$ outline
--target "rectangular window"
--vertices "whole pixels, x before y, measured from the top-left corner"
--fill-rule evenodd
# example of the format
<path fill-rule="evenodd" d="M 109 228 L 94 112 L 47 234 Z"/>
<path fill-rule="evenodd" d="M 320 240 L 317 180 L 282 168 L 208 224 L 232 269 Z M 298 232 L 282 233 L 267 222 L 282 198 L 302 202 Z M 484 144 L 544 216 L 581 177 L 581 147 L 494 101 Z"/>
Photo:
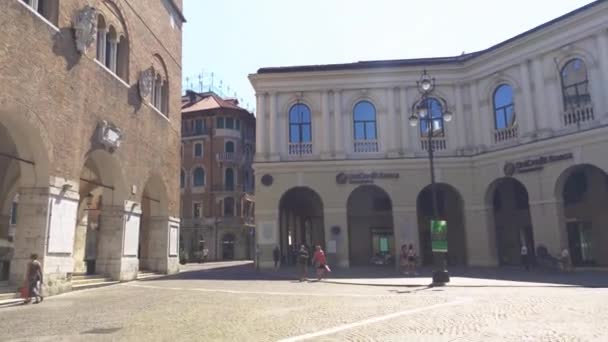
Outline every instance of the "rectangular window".
<path fill-rule="evenodd" d="M 203 215 L 202 210 L 202 203 L 198 202 L 193 204 L 193 217 L 196 218 L 202 218 Z"/>
<path fill-rule="evenodd" d="M 220 129 L 224 129 L 225 128 L 224 125 L 224 118 L 222 117 L 218 117 L 217 120 L 216 128 Z"/>
<path fill-rule="evenodd" d="M 195 143 L 194 146 L 194 157 L 198 157 L 199 158 L 203 156 L 203 144 L 201 143 Z"/>
<path fill-rule="evenodd" d="M 17 202 L 13 202 L 12 205 L 11 211 L 10 224 L 12 225 L 16 225 L 17 223 L 17 209 L 18 205 Z"/>
<path fill-rule="evenodd" d="M 226 129 L 234 129 L 234 119 L 232 118 L 226 118 Z"/>
<path fill-rule="evenodd" d="M 196 119 L 195 122 L 195 132 L 198 136 L 199 135 L 203 133 L 204 124 L 204 121 L 200 119 Z"/>
<path fill-rule="evenodd" d="M 240 121 L 241 120 L 237 119 L 235 121 L 235 129 L 240 131 L 241 127 L 240 129 Z"/>

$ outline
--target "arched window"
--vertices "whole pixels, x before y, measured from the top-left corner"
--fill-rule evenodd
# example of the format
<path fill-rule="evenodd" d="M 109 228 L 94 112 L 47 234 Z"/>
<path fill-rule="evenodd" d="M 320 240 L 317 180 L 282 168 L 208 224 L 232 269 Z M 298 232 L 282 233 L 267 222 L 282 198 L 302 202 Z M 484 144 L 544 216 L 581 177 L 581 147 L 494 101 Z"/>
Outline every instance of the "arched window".
<path fill-rule="evenodd" d="M 184 170 L 181 170 L 180 175 L 180 187 L 182 190 L 185 186 L 185 174 Z"/>
<path fill-rule="evenodd" d="M 372 103 L 368 101 L 360 101 L 355 105 L 353 118 L 354 122 L 354 140 L 377 140 L 376 117 L 376 110 Z"/>
<path fill-rule="evenodd" d="M 235 203 L 234 198 L 230 197 L 226 197 L 224 200 L 224 216 L 230 217 L 234 216 L 235 208 Z"/>
<path fill-rule="evenodd" d="M 227 168 L 225 171 L 225 186 L 227 191 L 233 191 L 234 189 L 235 180 L 234 177 L 234 170 L 231 168 Z"/>
<path fill-rule="evenodd" d="M 110 25 L 107 35 L 106 39 L 105 56 L 105 66 L 109 69 L 114 73 L 116 73 L 116 62 L 117 52 L 118 36 L 116 31 L 114 27 Z"/>
<path fill-rule="evenodd" d="M 306 105 L 298 103 L 292 106 L 289 112 L 289 139 L 290 143 L 298 143 L 311 142 L 312 138 L 311 118 L 311 114 L 310 109 Z"/>
<path fill-rule="evenodd" d="M 227 141 L 225 144 L 225 152 L 228 153 L 234 153 L 235 151 L 235 147 L 234 142 L 230 141 Z"/>
<path fill-rule="evenodd" d="M 495 129 L 497 130 L 501 130 L 513 127 L 516 123 L 516 117 L 514 112 L 513 91 L 511 86 L 507 84 L 502 84 L 496 88 L 493 98 L 494 109 Z"/>
<path fill-rule="evenodd" d="M 589 90 L 589 85 L 586 65 L 583 60 L 576 58 L 567 62 L 561 71 L 561 77 L 563 97 L 564 107 L 566 109 L 573 107 L 579 107 L 591 103 L 591 98 Z"/>
<path fill-rule="evenodd" d="M 105 0 L 106 5 L 112 9 L 109 11 L 103 11 L 103 14 L 98 14 L 97 25 L 96 59 L 114 74 L 124 81 L 128 82 L 129 66 L 129 42 L 123 19 L 118 8 L 112 2 Z"/>
<path fill-rule="evenodd" d="M 193 179 L 193 186 L 198 187 L 204 186 L 205 184 L 205 172 L 203 168 L 199 167 L 194 170 Z"/>
<path fill-rule="evenodd" d="M 428 121 L 424 120 L 420 122 L 420 132 L 422 136 L 428 136 L 432 126 L 432 132 L 433 136 L 444 136 L 443 122 L 444 124 L 443 115 L 443 109 L 441 103 L 435 98 L 429 97 L 431 98 L 427 98 L 427 106 L 429 114 L 432 119 L 432 123 L 430 125 Z"/>
<path fill-rule="evenodd" d="M 97 38 L 96 42 L 97 44 L 96 59 L 100 62 L 105 65 L 106 57 L 105 47 L 106 49 L 107 28 L 106 23 L 104 17 L 99 14 L 97 22 Z"/>

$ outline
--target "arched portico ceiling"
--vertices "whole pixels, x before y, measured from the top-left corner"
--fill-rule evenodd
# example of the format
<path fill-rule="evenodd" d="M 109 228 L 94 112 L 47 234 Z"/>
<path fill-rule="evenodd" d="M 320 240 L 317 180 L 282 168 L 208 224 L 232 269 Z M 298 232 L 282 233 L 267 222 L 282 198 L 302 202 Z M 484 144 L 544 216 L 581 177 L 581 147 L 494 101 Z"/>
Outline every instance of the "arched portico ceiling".
<path fill-rule="evenodd" d="M 101 186 L 106 190 L 111 190 L 112 195 L 111 202 L 115 205 L 123 205 L 128 196 L 128 191 L 127 184 L 122 167 L 117 157 L 104 150 L 96 149 L 88 153 L 85 158 L 85 162 L 82 169 L 81 176 L 81 180 L 97 186 Z M 110 200 L 105 195 L 104 200 Z"/>
<path fill-rule="evenodd" d="M 159 216 L 168 215 L 168 195 L 166 189 L 165 182 L 159 174 L 154 173 L 149 176 L 147 180 L 144 184 L 141 194 L 140 202 L 143 203 L 147 201 L 151 203 L 151 213 L 143 213 L 145 214 L 149 214 L 153 216 Z"/>
<path fill-rule="evenodd" d="M 556 199 L 562 199 L 564 187 L 567 180 L 573 173 L 586 169 L 593 170 L 599 172 L 608 177 L 608 173 L 601 168 L 595 165 L 588 163 L 582 163 L 584 164 L 579 164 L 571 166 L 567 168 L 560 174 L 555 183 L 554 193 Z"/>
<path fill-rule="evenodd" d="M 321 198 L 317 192 L 308 187 L 293 187 L 285 192 L 282 196 L 279 202 L 279 209 L 287 209 L 300 212 L 312 212 L 319 213 L 319 215 L 323 215 L 323 203 Z"/>
<path fill-rule="evenodd" d="M 348 197 L 346 205 L 347 205 L 347 208 L 351 208 L 353 205 L 353 201 L 358 200 L 362 198 L 373 200 L 374 196 L 384 198 L 388 200 L 390 208 L 393 209 L 392 200 L 388 192 L 381 187 L 372 183 L 367 185 L 361 185 L 357 187 L 352 191 Z"/>
<path fill-rule="evenodd" d="M 528 197 L 528 191 L 524 183 L 517 179 L 513 177 L 502 177 L 496 179 L 489 184 L 487 188 L 486 192 L 484 196 L 484 203 L 488 206 L 492 206 L 493 200 L 494 195 L 497 189 L 501 186 L 508 183 L 513 184 L 519 189 L 523 189 Z"/>

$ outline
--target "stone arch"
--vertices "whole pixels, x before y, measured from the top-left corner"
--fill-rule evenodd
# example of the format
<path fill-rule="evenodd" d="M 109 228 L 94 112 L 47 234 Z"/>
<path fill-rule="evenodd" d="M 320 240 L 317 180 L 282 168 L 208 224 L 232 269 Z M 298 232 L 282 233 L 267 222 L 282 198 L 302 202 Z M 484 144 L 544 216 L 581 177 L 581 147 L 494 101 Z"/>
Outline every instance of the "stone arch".
<path fill-rule="evenodd" d="M 360 185 L 351 192 L 347 199 L 347 215 L 349 254 L 349 264 L 354 265 L 367 265 L 371 264 L 384 265 L 394 264 L 397 253 L 394 234 L 393 207 L 393 202 L 388 192 L 376 185 Z"/>
<path fill-rule="evenodd" d="M 139 245 L 138 249 L 139 269 L 144 270 L 160 271 L 164 269 L 164 265 L 166 262 L 166 251 L 161 248 L 166 245 L 168 238 L 167 234 L 168 228 L 168 219 L 169 207 L 167 190 L 163 177 L 156 173 L 151 173 L 148 177 L 142 189 L 140 198 L 141 208 L 141 214 L 139 232 Z"/>
<path fill-rule="evenodd" d="M 325 246 L 324 209 L 324 205 L 319 193 L 311 188 L 298 186 L 290 188 L 284 192 L 279 201 L 279 245 L 283 255 L 288 263 L 292 264 L 296 261 L 292 252 L 295 249 L 304 244 L 310 248 L 315 245 Z"/>
<path fill-rule="evenodd" d="M 464 211 L 465 204 L 462 196 L 458 190 L 452 185 L 445 183 L 436 183 L 437 197 L 437 213 L 438 219 L 447 221 L 448 231 L 448 251 L 447 256 L 448 264 L 455 265 L 466 265 L 468 260 L 467 253 L 466 235 Z M 432 197 L 431 185 L 428 185 L 421 190 L 417 196 L 417 207 L 418 225 L 420 244 L 420 253 L 423 264 L 431 264 L 433 261 L 433 253 L 431 247 L 430 222 L 433 216 Z"/>
<path fill-rule="evenodd" d="M 605 204 L 608 200 L 608 174 L 601 168 L 591 164 L 576 164 L 563 171 L 556 181 L 555 189 L 556 197 L 561 208 L 558 213 L 565 222 L 564 226 L 558 229 L 565 229 L 560 234 L 565 237 L 564 245 L 560 248 L 568 247 L 570 255 L 575 266 L 608 266 L 608 251 L 604 248 L 608 241 L 608 213 L 605 209 Z"/>
<path fill-rule="evenodd" d="M 488 223 L 488 236 L 494 239 L 488 243 L 493 246 L 498 258 L 499 265 L 520 265 L 520 249 L 524 244 L 528 251 L 528 255 L 533 258 L 535 254 L 534 232 L 529 203 L 529 195 L 525 185 L 514 177 L 503 177 L 495 180 L 489 185 L 485 195 L 485 202 L 488 209 L 489 218 Z"/>

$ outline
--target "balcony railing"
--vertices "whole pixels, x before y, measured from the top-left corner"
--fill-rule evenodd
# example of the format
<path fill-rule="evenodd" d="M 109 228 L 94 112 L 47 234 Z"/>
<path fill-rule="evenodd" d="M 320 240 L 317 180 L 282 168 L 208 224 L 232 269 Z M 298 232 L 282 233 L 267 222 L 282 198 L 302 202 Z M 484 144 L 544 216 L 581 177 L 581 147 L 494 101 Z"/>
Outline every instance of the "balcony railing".
<path fill-rule="evenodd" d="M 494 136 L 495 143 L 499 143 L 506 142 L 514 140 L 516 140 L 518 136 L 518 128 L 517 126 L 514 126 L 506 128 L 502 129 L 496 130 L 495 129 Z"/>
<path fill-rule="evenodd" d="M 211 130 L 209 129 L 211 128 L 203 127 L 202 129 L 186 130 L 182 131 L 182 137 L 187 137 L 202 136 L 209 135 Z"/>
<path fill-rule="evenodd" d="M 354 152 L 357 153 L 371 153 L 378 152 L 378 141 L 376 140 L 358 140 L 354 141 Z"/>
<path fill-rule="evenodd" d="M 243 160 L 241 154 L 233 152 L 221 152 L 216 154 L 216 159 L 218 162 L 227 163 L 239 163 Z"/>
<path fill-rule="evenodd" d="M 309 156 L 313 154 L 313 149 L 312 142 L 301 142 L 299 143 L 289 143 L 288 150 L 288 154 L 292 157 Z"/>
<path fill-rule="evenodd" d="M 253 186 L 248 185 L 236 184 L 216 184 L 211 187 L 212 191 L 217 192 L 241 192 L 249 194 L 253 194 L 254 190 Z"/>
<path fill-rule="evenodd" d="M 576 125 L 594 120 L 594 111 L 592 103 L 588 103 L 586 104 L 577 106 L 569 108 L 564 114 L 564 125 L 567 126 Z"/>
<path fill-rule="evenodd" d="M 445 150 L 447 147 L 447 142 L 445 137 L 441 136 L 442 137 L 433 137 L 432 141 L 432 145 L 433 151 L 438 151 Z M 422 150 L 428 150 L 429 144 L 428 138 L 424 137 L 422 137 L 420 141 L 421 145 Z"/>

